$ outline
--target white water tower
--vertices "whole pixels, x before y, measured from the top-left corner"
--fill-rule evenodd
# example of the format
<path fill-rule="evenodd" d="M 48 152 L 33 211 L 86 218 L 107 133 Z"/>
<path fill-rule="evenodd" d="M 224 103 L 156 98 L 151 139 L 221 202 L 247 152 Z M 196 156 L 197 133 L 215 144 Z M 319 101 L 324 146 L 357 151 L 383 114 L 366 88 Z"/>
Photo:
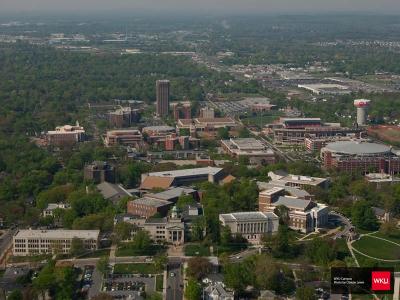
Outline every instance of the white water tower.
<path fill-rule="evenodd" d="M 366 125 L 367 121 L 367 117 L 368 109 L 370 102 L 370 100 L 364 99 L 356 99 L 358 100 L 354 100 L 354 105 L 357 109 L 357 123 L 359 126 L 363 126 Z"/>

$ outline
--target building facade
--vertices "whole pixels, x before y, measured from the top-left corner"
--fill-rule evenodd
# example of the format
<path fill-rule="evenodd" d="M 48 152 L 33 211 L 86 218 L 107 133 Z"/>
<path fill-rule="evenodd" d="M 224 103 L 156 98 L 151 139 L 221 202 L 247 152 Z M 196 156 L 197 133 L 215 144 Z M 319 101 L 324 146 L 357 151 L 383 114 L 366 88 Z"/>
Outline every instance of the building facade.
<path fill-rule="evenodd" d="M 114 183 L 115 181 L 115 168 L 107 163 L 108 162 L 98 161 L 94 161 L 93 163 L 89 164 L 84 167 L 84 179 L 91 180 L 96 184 L 98 184 L 105 181 L 107 182 Z"/>
<path fill-rule="evenodd" d="M 52 146 L 63 147 L 67 146 L 71 146 L 77 143 L 85 140 L 85 132 L 84 128 L 80 126 L 78 121 L 75 126 L 67 125 L 56 127 L 55 131 L 48 131 L 46 135 L 47 144 Z"/>
<path fill-rule="evenodd" d="M 135 129 L 127 129 L 125 130 L 115 130 L 107 131 L 106 135 L 104 139 L 104 142 L 107 147 L 117 146 L 119 145 L 136 147 L 137 146 L 143 141 L 143 137 L 140 131 Z"/>
<path fill-rule="evenodd" d="M 165 117 L 168 116 L 169 112 L 169 107 L 170 87 L 170 81 L 168 80 L 158 80 L 156 83 L 156 114 L 161 117 Z"/>
<path fill-rule="evenodd" d="M 247 157 L 251 160 L 258 160 L 262 165 L 271 164 L 275 163 L 275 155 L 272 149 L 268 148 L 263 142 L 254 138 L 238 138 L 234 139 L 232 138 L 229 140 L 221 140 L 221 145 L 223 149 L 226 153 L 232 157 L 236 158 Z"/>
<path fill-rule="evenodd" d="M 230 228 L 232 235 L 240 234 L 245 238 L 251 243 L 256 244 L 260 243 L 262 237 L 267 234 L 271 234 L 277 232 L 279 225 L 279 219 L 277 215 L 272 212 L 265 213 L 263 212 L 235 212 L 237 213 L 223 214 L 219 214 L 219 219 L 222 225 Z"/>
<path fill-rule="evenodd" d="M 122 107 L 108 114 L 109 119 L 109 123 L 111 127 L 120 128 L 129 127 L 133 124 L 138 122 L 140 119 L 140 110 L 138 109 L 133 109 L 130 107 Z"/>
<path fill-rule="evenodd" d="M 13 238 L 13 256 L 25 256 L 57 253 L 66 254 L 70 253 L 72 240 L 76 238 L 80 239 L 83 243 L 84 248 L 88 251 L 98 250 L 100 230 L 19 230 Z"/>

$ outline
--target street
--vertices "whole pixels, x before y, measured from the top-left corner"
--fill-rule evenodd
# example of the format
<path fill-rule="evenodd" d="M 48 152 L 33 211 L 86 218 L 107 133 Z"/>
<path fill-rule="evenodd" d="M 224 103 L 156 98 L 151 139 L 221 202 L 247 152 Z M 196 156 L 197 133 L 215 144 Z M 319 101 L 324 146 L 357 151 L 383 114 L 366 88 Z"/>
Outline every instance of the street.
<path fill-rule="evenodd" d="M 166 299 L 169 300 L 182 300 L 183 298 L 183 277 L 181 273 L 181 270 L 182 262 L 180 258 L 170 258 L 168 263 L 167 270 L 168 271 L 167 278 L 167 286 Z M 171 276 L 172 274 L 173 272 L 173 276 Z"/>

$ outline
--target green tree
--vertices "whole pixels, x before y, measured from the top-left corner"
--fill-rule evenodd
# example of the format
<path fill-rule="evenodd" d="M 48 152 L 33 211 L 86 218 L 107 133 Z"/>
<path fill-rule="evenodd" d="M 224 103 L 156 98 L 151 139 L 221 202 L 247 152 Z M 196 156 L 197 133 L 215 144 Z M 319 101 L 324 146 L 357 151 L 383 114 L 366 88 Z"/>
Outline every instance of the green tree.
<path fill-rule="evenodd" d="M 200 300 L 201 298 L 201 288 L 197 281 L 193 279 L 189 279 L 185 291 L 185 298 L 188 300 Z"/>
<path fill-rule="evenodd" d="M 144 230 L 138 230 L 136 234 L 133 239 L 133 244 L 135 249 L 139 251 L 143 251 L 147 249 L 151 246 L 151 240 L 150 236 L 148 232 Z"/>
<path fill-rule="evenodd" d="M 363 200 L 359 200 L 361 201 L 356 201 L 353 205 L 351 212 L 351 214 L 352 220 L 355 226 L 361 229 L 366 230 L 376 230 L 379 228 L 378 224 L 377 219 L 369 203 Z"/>
<path fill-rule="evenodd" d="M 86 250 L 85 249 L 83 240 L 76 237 L 74 237 L 71 242 L 70 253 L 73 256 L 78 256 L 84 253 L 85 253 Z"/>
<path fill-rule="evenodd" d="M 279 205 L 274 209 L 274 213 L 279 217 L 279 222 L 281 225 L 285 225 L 288 226 L 289 224 L 289 219 L 290 221 L 289 214 L 289 209 L 284 205 Z"/>
<path fill-rule="evenodd" d="M 187 274 L 188 276 L 198 281 L 211 272 L 212 268 L 212 266 L 208 259 L 204 257 L 193 257 L 188 260 Z"/>
<path fill-rule="evenodd" d="M 168 257 L 164 254 L 157 254 L 153 259 L 156 269 L 160 271 L 164 270 L 166 266 L 168 261 Z"/>
<path fill-rule="evenodd" d="M 7 298 L 7 300 L 23 300 L 23 295 L 21 291 L 22 290 L 13 290 L 9 295 Z"/>
<path fill-rule="evenodd" d="M 305 286 L 303 287 L 298 287 L 296 291 L 296 299 L 303 300 L 315 300 L 316 298 L 316 296 L 313 288 Z"/>
<path fill-rule="evenodd" d="M 114 242 L 118 243 L 121 241 L 127 240 L 131 238 L 133 232 L 136 226 L 132 224 L 125 222 L 118 222 L 114 227 L 114 231 L 113 238 Z"/>
<path fill-rule="evenodd" d="M 106 275 L 109 269 L 109 257 L 107 256 L 102 256 L 98 261 L 96 265 L 97 269 L 104 275 Z"/>
<path fill-rule="evenodd" d="M 218 129 L 217 134 L 218 138 L 224 140 L 229 139 L 230 135 L 229 134 L 229 130 L 227 128 L 223 127 L 222 127 Z"/>

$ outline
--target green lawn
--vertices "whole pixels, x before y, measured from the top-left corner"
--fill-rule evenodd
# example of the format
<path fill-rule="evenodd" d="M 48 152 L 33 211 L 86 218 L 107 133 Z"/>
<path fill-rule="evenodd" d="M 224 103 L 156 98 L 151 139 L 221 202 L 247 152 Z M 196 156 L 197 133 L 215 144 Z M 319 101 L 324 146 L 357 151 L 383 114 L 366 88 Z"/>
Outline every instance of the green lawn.
<path fill-rule="evenodd" d="M 383 234 L 380 232 L 378 232 L 372 235 L 379 237 L 392 241 L 396 243 L 400 244 L 400 230 L 395 230 L 388 235 Z"/>
<path fill-rule="evenodd" d="M 383 259 L 393 260 L 400 259 L 400 247 L 388 242 L 371 237 L 365 236 L 359 240 L 353 243 L 353 247 L 358 250 L 367 255 L 378 258 Z"/>
<path fill-rule="evenodd" d="M 13 263 L 32 262 L 39 262 L 45 260 L 47 260 L 51 258 L 51 255 L 37 255 L 35 256 L 11 256 L 9 260 L 9 262 Z"/>
<path fill-rule="evenodd" d="M 129 256 L 153 256 L 159 253 L 162 253 L 166 251 L 166 248 L 162 246 L 158 245 L 153 245 L 149 248 L 144 250 L 138 250 L 134 248 L 131 244 L 127 243 L 120 246 L 119 247 L 116 252 L 116 256 L 118 257 Z"/>
<path fill-rule="evenodd" d="M 223 253 L 231 254 L 239 252 L 244 250 L 248 248 L 248 245 L 246 244 L 230 244 L 232 245 L 224 246 L 220 246 L 222 245 L 216 246 L 214 248 L 214 254 L 220 255 Z"/>
<path fill-rule="evenodd" d="M 163 284 L 164 276 L 160 274 L 161 275 L 156 275 L 156 291 L 158 292 L 162 292 L 163 290 Z"/>
<path fill-rule="evenodd" d="M 209 247 L 201 245 L 202 244 L 189 244 L 184 247 L 184 250 L 185 256 L 210 256 L 210 254 Z"/>
<path fill-rule="evenodd" d="M 158 274 L 160 271 L 157 270 L 154 264 L 150 263 L 131 263 L 129 264 L 116 264 L 114 268 L 114 273 L 117 274 L 132 274 L 136 273 L 141 274 Z"/>
<path fill-rule="evenodd" d="M 344 260 L 346 256 L 351 256 L 351 254 L 347 246 L 346 241 L 345 239 L 337 239 L 335 242 L 335 244 L 337 248 L 338 254 L 337 253 L 337 258 L 341 260 Z"/>
<path fill-rule="evenodd" d="M 281 115 L 279 112 L 272 112 L 271 114 L 260 116 L 253 116 L 245 118 L 242 118 L 242 120 L 243 124 L 248 125 L 256 125 L 262 127 L 266 124 L 272 123 L 274 121 L 278 119 Z"/>

